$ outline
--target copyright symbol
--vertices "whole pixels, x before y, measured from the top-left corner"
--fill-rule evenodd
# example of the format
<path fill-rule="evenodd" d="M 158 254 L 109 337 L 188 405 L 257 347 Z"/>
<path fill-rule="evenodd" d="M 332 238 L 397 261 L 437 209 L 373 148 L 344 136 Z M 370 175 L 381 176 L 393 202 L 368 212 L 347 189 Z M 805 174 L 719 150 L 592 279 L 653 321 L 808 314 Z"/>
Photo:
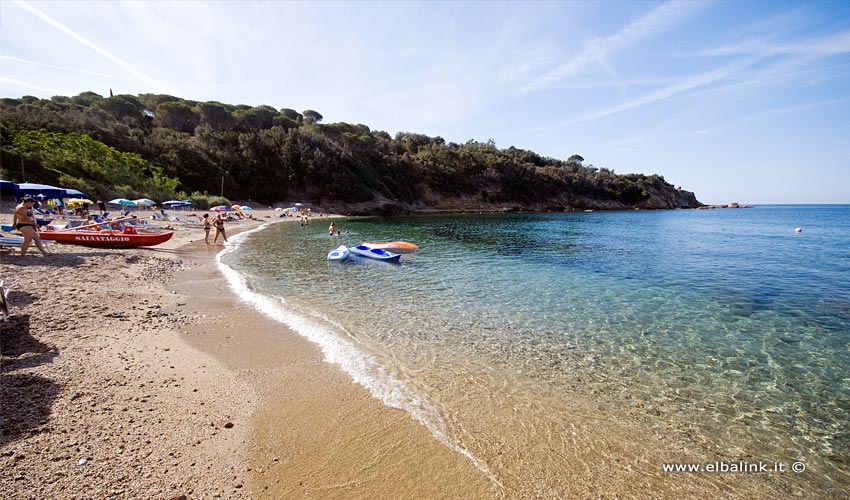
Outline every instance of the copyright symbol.
<path fill-rule="evenodd" d="M 794 462 L 791 467 L 792 471 L 796 473 L 801 473 L 805 471 L 806 467 L 805 463 L 799 462 Z"/>

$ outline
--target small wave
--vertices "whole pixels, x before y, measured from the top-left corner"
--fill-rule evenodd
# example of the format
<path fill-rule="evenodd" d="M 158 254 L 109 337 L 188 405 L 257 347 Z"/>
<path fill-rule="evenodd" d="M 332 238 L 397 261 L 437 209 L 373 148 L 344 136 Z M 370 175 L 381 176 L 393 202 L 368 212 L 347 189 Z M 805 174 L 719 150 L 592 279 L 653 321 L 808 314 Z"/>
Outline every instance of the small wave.
<path fill-rule="evenodd" d="M 216 261 L 219 269 L 236 295 L 265 315 L 287 326 L 306 339 L 318 345 L 323 352 L 325 361 L 340 366 L 354 381 L 367 389 L 373 396 L 388 406 L 405 411 L 429 430 L 434 438 L 449 448 L 470 460 L 476 468 L 495 482 L 499 483 L 484 463 L 450 437 L 448 427 L 437 408 L 424 398 L 409 389 L 403 382 L 392 375 L 370 355 L 359 349 L 353 344 L 337 336 L 321 322 L 326 321 L 333 326 L 334 322 L 324 318 L 320 321 L 312 320 L 287 308 L 285 298 L 268 296 L 255 292 L 245 276 L 223 262 L 223 257 L 236 252 L 249 234 L 265 230 L 272 222 L 254 229 L 234 235 L 222 251 L 217 254 Z"/>

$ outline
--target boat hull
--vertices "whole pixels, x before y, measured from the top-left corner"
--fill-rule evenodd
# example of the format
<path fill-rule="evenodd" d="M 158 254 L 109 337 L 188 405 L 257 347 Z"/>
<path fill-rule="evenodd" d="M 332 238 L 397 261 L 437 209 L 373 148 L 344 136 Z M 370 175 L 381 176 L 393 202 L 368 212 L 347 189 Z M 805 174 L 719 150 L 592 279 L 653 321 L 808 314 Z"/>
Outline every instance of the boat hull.
<path fill-rule="evenodd" d="M 391 242 L 367 242 L 362 244 L 372 248 L 378 248 L 397 253 L 411 253 L 419 248 L 417 245 L 403 241 L 395 241 Z"/>
<path fill-rule="evenodd" d="M 351 253 L 361 256 L 378 260 L 389 262 L 399 262 L 400 255 L 381 249 L 373 248 L 363 245 L 349 248 Z"/>
<path fill-rule="evenodd" d="M 129 234 L 115 231 L 111 232 L 107 231 L 45 231 L 40 233 L 41 239 L 58 243 L 101 248 L 126 248 L 155 246 L 169 240 L 174 235 L 171 231 L 159 233 L 141 233 Z"/>
<path fill-rule="evenodd" d="M 327 260 L 330 261 L 343 261 L 347 259 L 350 255 L 350 250 L 344 245 L 342 245 L 328 253 Z"/>

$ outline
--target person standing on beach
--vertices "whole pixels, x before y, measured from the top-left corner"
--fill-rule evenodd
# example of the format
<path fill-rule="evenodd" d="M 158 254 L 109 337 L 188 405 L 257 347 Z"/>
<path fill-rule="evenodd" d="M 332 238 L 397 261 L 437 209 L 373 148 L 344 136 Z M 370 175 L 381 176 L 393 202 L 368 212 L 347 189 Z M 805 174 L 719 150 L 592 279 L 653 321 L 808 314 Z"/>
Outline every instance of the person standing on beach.
<path fill-rule="evenodd" d="M 216 233 L 214 239 L 214 245 L 216 242 L 220 234 L 223 238 L 224 242 L 227 242 L 227 239 L 224 226 L 224 218 L 220 212 L 213 221 L 213 225 L 216 229 Z"/>
<path fill-rule="evenodd" d="M 106 208 L 105 204 L 102 200 L 98 200 L 96 203 L 100 212 L 101 217 L 102 216 L 106 210 Z"/>
<path fill-rule="evenodd" d="M 205 244 L 209 246 L 209 235 L 212 227 L 211 222 L 209 219 L 209 214 L 205 213 L 202 218 L 205 235 Z"/>
<path fill-rule="evenodd" d="M 25 196 L 15 209 L 13 219 L 13 226 L 23 235 L 24 239 L 21 248 L 20 256 L 25 256 L 30 245 L 34 241 L 37 247 L 42 253 L 46 257 L 50 255 L 45 249 L 38 233 L 38 227 L 33 215 L 34 198 L 29 196 Z"/>

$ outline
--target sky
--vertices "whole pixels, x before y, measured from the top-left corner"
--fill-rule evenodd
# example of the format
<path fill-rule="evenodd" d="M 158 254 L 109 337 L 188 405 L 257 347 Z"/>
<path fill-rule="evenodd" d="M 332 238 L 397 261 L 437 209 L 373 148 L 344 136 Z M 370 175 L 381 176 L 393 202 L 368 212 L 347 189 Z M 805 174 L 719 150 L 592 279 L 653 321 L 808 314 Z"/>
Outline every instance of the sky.
<path fill-rule="evenodd" d="M 142 1 L 24 2 L 4 0 L 0 4 L 0 97 L 75 95 L 89 90 L 101 94 L 169 94 L 188 99 L 319 111 L 327 122 L 361 123 L 390 133 L 411 132 L 443 137 L 447 142 L 494 141 L 499 149 L 513 146 L 561 160 L 578 153 L 589 164 L 623 173 L 659 174 L 672 184 L 694 192 L 703 203 L 850 203 L 850 1 L 690 1 L 684 2 L 602 1 L 448 2 Z"/>

